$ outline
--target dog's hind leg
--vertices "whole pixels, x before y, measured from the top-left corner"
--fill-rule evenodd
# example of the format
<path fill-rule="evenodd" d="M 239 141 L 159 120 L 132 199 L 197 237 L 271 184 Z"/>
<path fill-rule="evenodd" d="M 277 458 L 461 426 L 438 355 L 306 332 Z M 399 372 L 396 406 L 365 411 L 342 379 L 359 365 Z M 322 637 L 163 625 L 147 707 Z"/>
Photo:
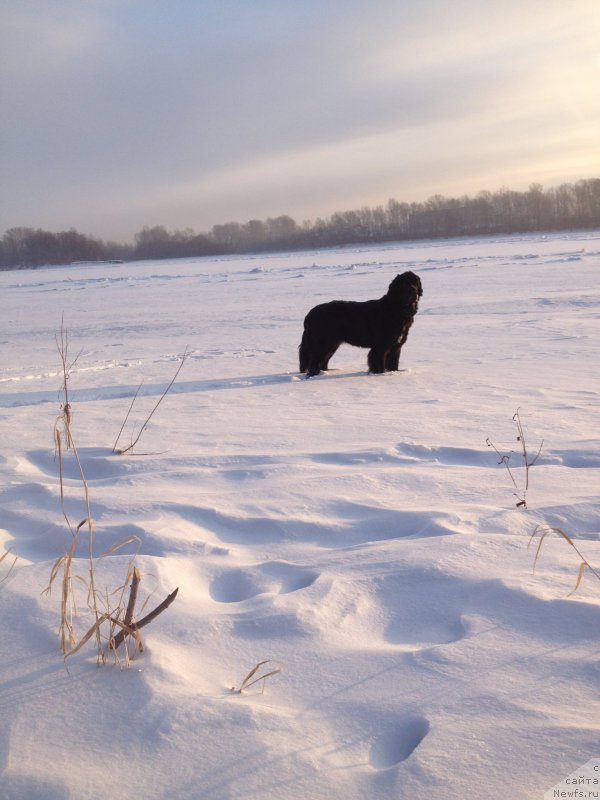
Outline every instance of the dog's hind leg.
<path fill-rule="evenodd" d="M 320 359 L 320 367 L 323 372 L 329 369 L 329 362 L 340 346 L 341 342 L 337 342 L 331 344 L 321 352 L 325 352 L 324 357 Z"/>
<path fill-rule="evenodd" d="M 321 370 L 320 363 L 318 359 L 312 357 L 308 364 L 306 371 L 306 377 L 309 378 L 320 374 Z"/>
<path fill-rule="evenodd" d="M 319 343 L 317 344 L 313 341 L 310 347 L 307 346 L 301 353 L 301 357 L 300 361 L 301 371 L 306 372 L 308 378 L 319 374 L 320 372 L 328 369 L 328 363 L 330 359 L 339 347 L 339 343 Z M 306 366 L 306 370 L 301 368 Z"/>
<path fill-rule="evenodd" d="M 299 349 L 299 372 L 304 373 L 308 371 L 310 360 L 310 348 L 308 344 L 308 338 L 306 332 L 303 335 Z"/>
<path fill-rule="evenodd" d="M 299 349 L 299 368 L 301 373 L 306 373 L 307 377 L 318 375 L 321 370 L 321 365 L 323 358 L 321 348 L 317 346 L 311 336 L 305 330 Z"/>

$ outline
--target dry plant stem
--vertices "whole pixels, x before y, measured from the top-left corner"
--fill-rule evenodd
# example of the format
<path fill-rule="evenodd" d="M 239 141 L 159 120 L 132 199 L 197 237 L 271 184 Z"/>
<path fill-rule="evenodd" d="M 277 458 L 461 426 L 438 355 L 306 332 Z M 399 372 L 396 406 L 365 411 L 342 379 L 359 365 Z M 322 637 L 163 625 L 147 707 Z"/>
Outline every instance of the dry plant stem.
<path fill-rule="evenodd" d="M 78 359 L 80 354 L 78 354 L 71 362 L 69 359 L 69 342 L 68 331 L 64 326 L 64 313 L 61 318 L 60 339 L 57 335 L 55 338 L 62 366 L 63 381 L 62 390 L 64 397 L 64 402 L 61 409 L 63 418 L 66 423 L 66 431 L 69 437 L 70 433 L 69 427 L 71 419 L 71 405 L 69 399 L 68 382 L 70 378 L 70 374 Z M 70 448 L 72 444 L 69 438 L 67 438 L 67 447 Z"/>
<path fill-rule="evenodd" d="M 58 575 L 62 573 L 60 644 L 65 658 L 78 652 L 86 642 L 95 639 L 98 663 L 105 663 L 106 659 L 103 643 L 108 637 L 102 633 L 106 624 L 109 628 L 107 649 L 112 649 L 116 663 L 121 663 L 115 649 L 129 636 L 135 640 L 138 650 L 143 650 L 139 629 L 148 624 L 171 604 L 177 594 L 177 589 L 170 595 L 153 611 L 138 622 L 133 621 L 141 576 L 140 571 L 130 562 L 125 584 L 118 590 L 121 596 L 116 606 L 107 592 L 104 598 L 97 592 L 94 553 L 94 527 L 91 514 L 90 493 L 77 447 L 71 431 L 71 408 L 68 391 L 69 374 L 75 362 L 68 358 L 68 333 L 61 322 L 60 338 L 56 337 L 61 359 L 63 376 L 62 392 L 65 402 L 61 404 L 61 412 L 54 425 L 54 437 L 59 469 L 60 499 L 62 512 L 71 535 L 71 544 L 68 552 L 58 558 L 52 567 L 49 584 L 45 592 L 49 593 Z M 65 443 L 71 450 L 76 463 L 85 498 L 85 518 L 75 527 L 71 524 L 66 509 L 64 468 L 63 463 Z M 75 636 L 74 619 L 76 613 L 74 580 L 80 580 L 88 592 L 87 603 L 94 616 L 94 622 L 78 642 Z M 87 528 L 88 540 L 88 579 L 73 575 L 73 564 L 80 533 L 83 528 Z M 131 535 L 112 545 L 98 557 L 102 558 L 115 552 L 126 545 L 139 540 L 137 536 Z M 183 364 L 183 359 L 178 370 L 137 437 L 136 442 L 156 409 L 174 382 Z M 127 606 L 123 617 L 123 599 L 127 583 L 132 578 Z M 125 660 L 129 665 L 129 653 L 125 648 Z M 102 612 L 99 606 L 103 601 L 106 609 Z M 118 627 L 120 632 L 112 636 Z"/>
<path fill-rule="evenodd" d="M 555 533 L 561 537 L 568 543 L 581 559 L 576 584 L 569 596 L 576 592 L 580 585 L 586 568 L 600 581 L 600 575 L 583 555 L 565 531 L 557 527 L 546 527 L 537 525 L 530 538 L 529 546 L 537 534 L 541 534 L 534 560 L 533 570 L 535 570 L 537 563 L 545 537 L 551 533 Z"/>
<path fill-rule="evenodd" d="M 137 596 L 141 575 L 139 569 L 134 567 L 128 603 L 124 619 L 124 626 L 130 627 L 132 622 Z"/>
<path fill-rule="evenodd" d="M 498 464 L 503 464 L 506 468 L 513 484 L 516 490 L 518 490 L 518 485 L 509 464 L 510 454 L 502 454 L 488 437 L 486 441 L 487 446 L 493 448 L 499 458 Z"/>
<path fill-rule="evenodd" d="M 519 410 L 518 408 L 513 417 L 513 421 L 517 424 L 518 438 L 518 442 L 520 440 L 525 469 L 525 486 L 524 493 L 526 494 L 529 487 L 529 470 L 537 461 L 540 455 L 544 443 L 543 439 L 535 456 L 531 461 L 529 458 L 525 438 L 525 432 L 519 414 Z"/>
<path fill-rule="evenodd" d="M 113 446 L 112 452 L 115 453 L 117 452 L 117 445 L 129 418 L 130 414 L 132 410 L 141 388 L 142 384 L 141 382 L 135 393 L 125 418 L 121 427 L 118 435 Z"/>
<path fill-rule="evenodd" d="M 134 635 L 138 633 L 140 629 L 148 625 L 161 613 L 169 607 L 176 597 L 178 592 L 178 587 L 154 609 L 154 610 L 137 622 L 131 624 L 126 631 L 123 623 L 116 623 L 121 625 L 122 629 L 114 638 L 110 644 L 111 648 L 117 649 L 124 641 L 127 635 Z"/>
<path fill-rule="evenodd" d="M 67 637 L 72 648 L 74 637 L 72 619 L 74 612 L 72 580 L 72 563 L 79 533 L 82 527 L 87 526 L 88 538 L 89 582 L 88 600 L 97 623 L 100 616 L 97 604 L 93 551 L 93 523 L 91 518 L 90 497 L 87 483 L 77 449 L 67 421 L 63 415 L 62 420 L 66 435 L 71 444 L 71 448 L 75 458 L 84 490 L 86 511 L 86 518 L 80 522 L 74 532 L 72 528 L 64 504 L 64 488 L 63 477 L 61 435 L 59 430 L 55 429 L 59 466 L 61 505 L 64 516 L 72 535 L 71 547 L 67 556 L 62 557 L 63 571 L 63 578 L 61 610 L 61 647 L 64 654 L 67 652 L 66 641 Z M 103 652 L 99 628 L 95 624 L 96 640 L 99 654 Z"/>
<path fill-rule="evenodd" d="M 16 553 L 13 553 L 13 561 L 8 570 L 7 574 L 0 580 L 0 584 L 7 580 L 11 573 L 19 557 Z M 12 548 L 7 549 L 0 557 L 0 563 L 12 552 Z"/>
<path fill-rule="evenodd" d="M 252 680 L 261 667 L 270 662 L 269 660 L 265 660 L 258 663 L 246 676 L 242 682 L 241 686 L 237 690 L 233 686 L 231 691 L 236 694 L 242 694 L 242 692 L 259 682 L 262 681 L 262 693 L 264 693 L 266 683 L 266 679 L 280 673 L 284 667 L 281 666 L 264 674 L 259 676 Z"/>
<path fill-rule="evenodd" d="M 518 408 L 512 418 L 517 427 L 517 440 L 520 444 L 521 452 L 525 469 L 525 474 L 524 487 L 520 489 L 514 474 L 510 466 L 510 457 L 514 453 L 502 454 L 488 436 L 486 440 L 487 446 L 492 447 L 500 459 L 498 463 L 505 466 L 515 489 L 515 495 L 518 501 L 516 504 L 517 508 L 527 508 L 527 494 L 529 487 L 529 470 L 537 461 L 540 455 L 544 442 L 542 441 L 534 458 L 530 459 L 525 438 L 525 434 Z"/>
<path fill-rule="evenodd" d="M 66 644 L 67 635 L 72 648 L 74 641 L 72 618 L 74 611 L 72 579 L 71 568 L 79 532 L 83 526 L 87 525 L 88 537 L 89 580 L 89 591 L 88 600 L 94 615 L 95 623 L 91 630 L 95 631 L 98 657 L 102 661 L 102 644 L 98 621 L 100 617 L 97 602 L 93 553 L 93 525 L 91 514 L 89 489 L 76 445 L 73 438 L 71 428 L 71 406 L 69 402 L 68 383 L 71 371 L 79 356 L 70 362 L 68 350 L 69 344 L 68 331 L 64 328 L 64 317 L 61 321 L 60 339 L 56 339 L 62 366 L 63 383 L 62 388 L 65 399 L 61 409 L 62 413 L 56 422 L 54 432 L 58 457 L 61 503 L 62 512 L 72 535 L 71 547 L 68 555 L 63 562 L 63 580 L 61 610 L 61 648 L 65 655 L 67 651 Z M 86 517 L 77 527 L 74 533 L 67 515 L 64 502 L 64 491 L 62 439 L 59 427 L 61 422 L 68 448 L 72 449 L 76 461 L 79 474 L 84 489 Z"/>
<path fill-rule="evenodd" d="M 143 433 L 160 404 L 175 382 L 183 366 L 188 355 L 188 347 L 186 346 L 181 362 L 169 384 L 159 399 L 141 427 L 134 441 L 126 448 L 119 450 L 115 449 L 119 438 L 118 436 L 113 451 L 123 455 L 131 451 L 139 441 Z M 134 403 L 132 401 L 127 417 L 128 416 Z M 121 431 L 125 424 L 124 422 Z"/>
<path fill-rule="evenodd" d="M 99 619 L 99 611 L 97 606 L 95 580 L 95 576 L 93 552 L 93 522 L 91 516 L 90 499 L 88 485 L 86 480 L 84 474 L 77 449 L 69 432 L 72 443 L 72 447 L 76 460 L 84 490 L 87 517 L 84 523 L 87 523 L 88 537 L 88 548 L 89 570 L 91 605 L 96 621 Z M 96 636 L 98 652 L 102 653 L 102 643 L 99 629 L 97 629 Z"/>

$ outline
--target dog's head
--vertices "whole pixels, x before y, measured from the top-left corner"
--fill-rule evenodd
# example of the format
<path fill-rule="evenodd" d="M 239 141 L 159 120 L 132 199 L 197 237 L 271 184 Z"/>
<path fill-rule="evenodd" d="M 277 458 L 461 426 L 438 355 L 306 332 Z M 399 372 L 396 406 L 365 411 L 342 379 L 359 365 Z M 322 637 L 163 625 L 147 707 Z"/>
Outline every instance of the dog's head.
<path fill-rule="evenodd" d="M 419 299 L 423 293 L 421 280 L 415 273 L 408 271 L 395 277 L 390 284 L 388 290 L 388 296 L 392 298 L 395 303 L 408 310 L 413 314 L 417 312 Z"/>

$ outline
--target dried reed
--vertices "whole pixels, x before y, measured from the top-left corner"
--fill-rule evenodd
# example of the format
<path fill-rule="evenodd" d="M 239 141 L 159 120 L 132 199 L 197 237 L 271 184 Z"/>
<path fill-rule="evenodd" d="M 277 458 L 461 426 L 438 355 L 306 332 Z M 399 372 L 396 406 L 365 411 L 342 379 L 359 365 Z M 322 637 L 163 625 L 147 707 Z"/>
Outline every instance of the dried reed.
<path fill-rule="evenodd" d="M 507 453 L 501 453 L 494 443 L 487 437 L 486 442 L 487 446 L 492 448 L 497 454 L 499 458 L 498 463 L 505 466 L 515 489 L 513 493 L 517 499 L 516 507 L 527 508 L 527 495 L 529 488 L 530 477 L 529 472 L 531 467 L 535 465 L 540 455 L 544 443 L 543 439 L 540 444 L 535 456 L 531 458 L 527 448 L 524 428 L 520 416 L 518 408 L 512 418 L 516 425 L 517 429 L 517 435 L 516 439 L 519 443 L 525 471 L 523 480 L 520 486 L 517 480 L 510 464 L 510 459 L 514 454 L 514 450 Z"/>
<path fill-rule="evenodd" d="M 9 567 L 7 572 L 0 580 L 0 584 L 7 580 L 11 573 L 18 559 L 18 555 L 9 547 L 0 557 L 0 564 L 12 553 L 13 562 Z"/>
<path fill-rule="evenodd" d="M 172 379 L 141 426 L 137 434 L 128 446 L 124 448 L 118 449 L 117 446 L 140 391 L 142 384 L 139 385 L 132 400 L 113 447 L 113 452 L 120 455 L 132 453 L 133 449 L 138 443 L 143 433 L 159 406 L 174 384 L 188 356 L 188 347 L 186 346 L 180 363 Z"/>
<path fill-rule="evenodd" d="M 60 335 L 56 339 L 62 366 L 61 409 L 54 426 L 55 451 L 58 464 L 61 509 L 71 536 L 71 542 L 68 552 L 60 556 L 52 565 L 48 585 L 44 593 L 50 593 L 54 584 L 60 580 L 61 596 L 59 637 L 61 649 L 65 658 L 78 652 L 88 641 L 95 639 L 98 663 L 104 663 L 109 653 L 113 654 L 115 663 L 121 663 L 116 650 L 129 636 L 136 642 L 136 650 L 142 650 L 139 628 L 148 623 L 170 604 L 176 595 L 177 590 L 155 610 L 137 624 L 133 619 L 141 573 L 133 563 L 134 555 L 129 562 L 125 582 L 112 593 L 100 593 L 97 588 L 96 568 L 97 560 L 114 554 L 128 545 L 141 543 L 139 537 L 132 534 L 113 544 L 96 558 L 94 554 L 94 527 L 91 511 L 90 492 L 72 430 L 72 409 L 68 389 L 71 370 L 77 359 L 71 360 L 69 356 L 69 336 L 62 320 Z M 85 518 L 74 527 L 66 511 L 64 469 L 65 445 L 75 460 L 85 500 Z M 75 631 L 75 618 L 77 614 L 76 585 L 82 586 L 86 595 L 86 604 L 92 614 L 93 622 L 84 634 L 79 637 Z M 85 577 L 74 574 L 75 554 L 82 530 L 87 534 L 87 573 Z M 131 588 L 128 603 L 124 602 L 127 585 L 132 578 L 135 582 L 135 592 Z M 129 663 L 130 655 L 126 642 L 125 651 L 125 662 Z"/>
<path fill-rule="evenodd" d="M 586 569 L 594 575 L 600 581 L 600 573 L 596 571 L 574 543 L 571 537 L 562 529 L 558 527 L 537 525 L 530 538 L 529 546 L 537 535 L 540 537 L 536 551 L 533 568 L 534 572 L 539 558 L 542 546 L 547 535 L 553 533 L 561 537 L 576 553 L 581 560 L 579 567 L 575 586 L 568 596 L 570 596 L 576 592 L 580 586 Z"/>
<path fill-rule="evenodd" d="M 270 660 L 265 660 L 256 664 L 256 665 L 246 676 L 242 682 L 239 689 L 232 687 L 230 692 L 237 694 L 241 694 L 252 686 L 261 681 L 263 682 L 261 694 L 264 693 L 265 687 L 265 683 L 267 679 L 278 674 L 282 671 L 283 667 L 281 664 L 278 667 L 263 674 L 259 674 L 258 677 L 254 677 L 264 665 L 270 663 Z"/>

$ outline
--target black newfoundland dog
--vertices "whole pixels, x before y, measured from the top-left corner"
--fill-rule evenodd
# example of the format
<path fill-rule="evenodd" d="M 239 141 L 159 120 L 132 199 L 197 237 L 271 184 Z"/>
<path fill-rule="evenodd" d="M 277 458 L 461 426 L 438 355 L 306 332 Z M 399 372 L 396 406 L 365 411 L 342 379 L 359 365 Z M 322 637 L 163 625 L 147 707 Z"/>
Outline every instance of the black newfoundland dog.
<path fill-rule="evenodd" d="M 328 369 L 329 361 L 341 344 L 346 343 L 359 347 L 369 348 L 368 359 L 369 372 L 376 373 L 398 370 L 400 351 L 406 340 L 422 295 L 421 279 L 414 273 L 409 271 L 396 276 L 390 284 L 387 293 L 381 298 L 362 302 L 338 300 L 318 305 L 311 309 L 304 320 L 304 331 L 299 350 L 299 371 L 310 377 Z"/>

